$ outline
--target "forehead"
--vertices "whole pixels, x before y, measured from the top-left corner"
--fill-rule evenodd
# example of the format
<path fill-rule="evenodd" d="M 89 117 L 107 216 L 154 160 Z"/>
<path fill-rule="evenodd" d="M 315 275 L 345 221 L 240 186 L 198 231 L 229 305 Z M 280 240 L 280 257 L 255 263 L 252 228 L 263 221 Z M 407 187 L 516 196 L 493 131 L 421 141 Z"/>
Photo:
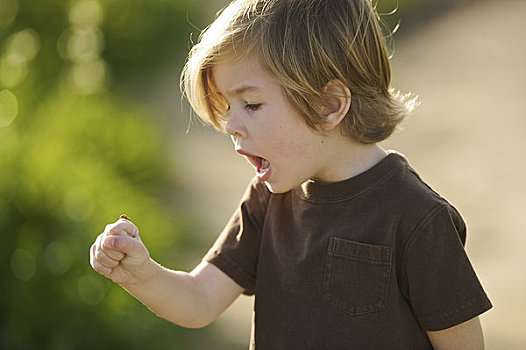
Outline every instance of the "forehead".
<path fill-rule="evenodd" d="M 211 74 L 215 87 L 221 94 L 234 96 L 246 92 L 254 92 L 279 87 L 279 84 L 265 71 L 257 58 L 251 57 L 245 57 L 237 60 L 224 60 L 214 64 L 211 70 Z"/>

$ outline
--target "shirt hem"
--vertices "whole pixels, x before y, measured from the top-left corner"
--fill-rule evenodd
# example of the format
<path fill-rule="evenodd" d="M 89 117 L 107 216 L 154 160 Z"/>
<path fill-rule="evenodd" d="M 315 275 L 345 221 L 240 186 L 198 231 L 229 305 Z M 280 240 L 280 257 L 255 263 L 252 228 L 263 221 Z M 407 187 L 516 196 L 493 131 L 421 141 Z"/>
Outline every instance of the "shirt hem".
<path fill-rule="evenodd" d="M 423 328 L 427 331 L 438 331 L 453 327 L 480 315 L 492 308 L 492 304 L 486 295 L 484 294 L 470 300 L 456 308 L 442 314 L 427 318 L 421 321 Z"/>
<path fill-rule="evenodd" d="M 246 290 L 242 294 L 249 295 L 255 295 L 254 282 L 254 277 L 252 276 L 238 265 L 233 259 L 223 253 L 219 252 L 215 252 L 213 256 L 206 256 L 203 260 L 214 265 L 227 275 L 236 283 L 240 286 Z"/>

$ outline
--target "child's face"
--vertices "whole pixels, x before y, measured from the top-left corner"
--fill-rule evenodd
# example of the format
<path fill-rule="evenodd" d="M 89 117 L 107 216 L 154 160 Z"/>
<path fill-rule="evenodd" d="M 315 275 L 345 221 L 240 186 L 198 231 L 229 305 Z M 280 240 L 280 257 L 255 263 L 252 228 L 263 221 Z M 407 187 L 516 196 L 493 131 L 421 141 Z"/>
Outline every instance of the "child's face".
<path fill-rule="evenodd" d="M 216 64 L 211 71 L 217 89 L 228 103 L 229 107 L 226 131 L 231 135 L 236 151 L 245 156 L 255 168 L 258 179 L 265 182 L 268 188 L 275 193 L 283 193 L 299 185 L 311 177 L 324 180 L 327 162 L 323 150 L 323 135 L 315 131 L 307 125 L 302 116 L 291 104 L 286 97 L 280 85 L 264 71 L 256 58 L 250 57 L 235 62 L 227 61 Z"/>

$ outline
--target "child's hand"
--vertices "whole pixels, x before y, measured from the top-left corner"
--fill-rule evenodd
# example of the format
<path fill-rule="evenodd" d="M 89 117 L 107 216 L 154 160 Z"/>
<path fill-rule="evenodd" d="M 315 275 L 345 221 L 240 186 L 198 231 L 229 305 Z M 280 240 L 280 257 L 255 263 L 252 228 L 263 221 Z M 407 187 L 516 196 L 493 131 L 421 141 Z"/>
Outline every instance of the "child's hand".
<path fill-rule="evenodd" d="M 148 271 L 151 264 L 151 260 L 148 251 L 140 239 L 138 228 L 130 221 L 125 219 L 121 219 L 112 224 L 107 225 L 103 233 L 98 236 L 90 251 L 90 261 L 91 265 L 95 271 L 117 283 L 122 284 L 129 284 L 141 282 L 147 279 L 149 275 Z"/>

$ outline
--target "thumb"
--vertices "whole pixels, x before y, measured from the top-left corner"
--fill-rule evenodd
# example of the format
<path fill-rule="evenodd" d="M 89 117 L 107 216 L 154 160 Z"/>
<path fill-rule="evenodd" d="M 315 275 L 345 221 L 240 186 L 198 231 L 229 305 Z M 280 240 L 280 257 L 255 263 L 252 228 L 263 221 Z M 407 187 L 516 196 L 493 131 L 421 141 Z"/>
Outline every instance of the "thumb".
<path fill-rule="evenodd" d="M 103 244 L 109 248 L 114 249 L 120 251 L 133 258 L 139 258 L 144 256 L 148 254 L 147 250 L 143 243 L 138 238 L 134 238 L 127 235 L 111 235 L 106 237 Z"/>

